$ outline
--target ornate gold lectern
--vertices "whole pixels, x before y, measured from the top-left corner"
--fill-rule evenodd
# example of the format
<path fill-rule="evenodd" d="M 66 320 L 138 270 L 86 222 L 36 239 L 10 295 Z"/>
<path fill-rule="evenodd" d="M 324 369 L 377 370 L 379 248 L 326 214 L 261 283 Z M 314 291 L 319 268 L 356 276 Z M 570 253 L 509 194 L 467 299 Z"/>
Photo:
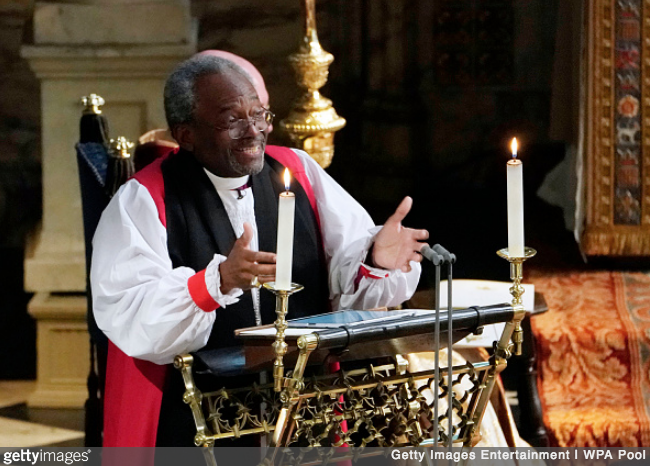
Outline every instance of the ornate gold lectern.
<path fill-rule="evenodd" d="M 436 311 L 394 311 L 377 316 L 370 311 L 341 311 L 287 322 L 288 297 L 303 287 L 293 283 L 291 291 L 277 291 L 271 282 L 264 286 L 277 294 L 275 330 L 258 328 L 236 332 L 245 344 L 240 348 L 224 348 L 177 356 L 173 364 L 182 374 L 186 389 L 183 399 L 191 408 L 197 430 L 195 445 L 205 447 L 206 460 L 214 459 L 211 450 L 217 440 L 264 434 L 271 438 L 262 465 L 273 465 L 280 447 L 332 447 L 348 446 L 342 457 L 359 458 L 365 447 L 440 446 L 459 446 L 468 451 L 480 441 L 479 428 L 498 375 L 505 367 L 511 354 L 521 354 L 522 339 L 521 322 L 526 314 L 522 301 L 523 262 L 537 254 L 533 248 L 524 248 L 524 256 L 510 256 L 508 247 L 496 253 L 510 263 L 513 303 L 458 309 L 452 307 L 451 270 L 456 257 L 439 245 L 425 246 L 421 250 L 424 257 L 436 266 Z M 489 361 L 453 366 L 449 357 L 447 367 L 439 367 L 438 357 L 433 368 L 411 373 L 400 355 L 448 348 L 470 333 L 479 333 L 483 326 L 501 322 L 506 323 Z M 194 382 L 194 370 L 213 375 L 256 373 L 273 367 L 273 383 L 262 386 L 226 389 L 202 393 Z M 342 363 L 357 362 L 356 366 L 330 374 L 306 376 L 307 366 L 326 362 L 333 355 Z M 440 270 L 442 263 L 448 266 L 448 291 L 447 312 L 440 313 Z M 284 376 L 284 363 L 295 365 L 293 371 Z M 332 452 L 326 462 L 342 460 Z M 440 345 L 442 332 L 447 334 L 446 344 Z M 440 411 L 440 404 L 446 401 L 448 405 Z M 365 367 L 359 367 L 358 361 L 365 362 Z M 302 331 L 288 333 L 291 328 Z"/>
<path fill-rule="evenodd" d="M 203 394 L 194 384 L 193 369 L 218 375 L 220 362 L 226 359 L 244 361 L 241 366 L 242 373 L 254 373 L 272 366 L 274 355 L 271 346 L 278 333 L 269 332 L 265 335 L 240 333 L 245 343 L 240 353 L 233 357 L 232 349 L 178 356 L 174 366 L 182 372 L 187 390 L 183 399 L 191 407 L 197 429 L 195 440 L 197 446 L 210 447 L 218 440 L 249 435 L 269 434 L 271 447 L 336 447 L 346 444 L 352 447 L 378 446 L 383 447 L 453 445 L 472 448 L 479 439 L 477 433 L 498 373 L 506 367 L 507 359 L 516 348 L 509 340 L 526 312 L 508 304 L 453 311 L 453 338 L 457 340 L 485 325 L 498 322 L 508 322 L 490 361 L 439 369 L 441 377 L 437 388 L 434 383 L 434 369 L 411 373 L 400 361 L 399 354 L 431 350 L 436 315 L 429 311 L 392 315 L 374 321 L 350 323 L 306 333 L 298 337 L 288 337 L 288 350 L 284 356 L 285 362 L 294 364 L 294 370 L 280 380 L 281 392 L 274 392 L 274 384 L 219 390 Z M 347 360 L 368 361 L 365 366 L 330 374 L 306 377 L 305 372 L 309 364 L 318 363 L 335 353 L 344 365 Z M 443 410 L 438 423 L 433 418 L 435 404 L 447 397 L 453 391 L 452 430 L 447 429 L 449 413 Z M 443 334 L 450 327 L 446 313 L 437 321 Z M 272 465 L 276 449 L 270 448 L 265 462 Z M 341 424 L 347 421 L 347 431 Z M 259 411 L 261 403 L 266 409 Z"/>

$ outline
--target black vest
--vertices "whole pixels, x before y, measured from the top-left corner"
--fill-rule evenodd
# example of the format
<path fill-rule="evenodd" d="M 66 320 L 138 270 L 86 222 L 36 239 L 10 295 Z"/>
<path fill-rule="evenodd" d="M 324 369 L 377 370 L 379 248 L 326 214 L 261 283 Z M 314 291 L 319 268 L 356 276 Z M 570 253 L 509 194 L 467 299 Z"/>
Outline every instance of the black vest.
<path fill-rule="evenodd" d="M 162 169 L 164 184 L 168 247 L 173 267 L 188 266 L 197 271 L 205 269 L 216 252 L 228 256 L 236 238 L 231 223 L 221 200 L 205 172 L 191 154 L 182 150 L 163 162 Z M 291 187 L 296 196 L 296 209 L 292 281 L 304 285 L 304 289 L 290 298 L 288 318 L 295 318 L 329 311 L 329 290 L 320 232 L 314 213 L 303 188 L 296 181 Z M 251 178 L 260 251 L 276 252 L 278 196 L 285 189 L 281 182 L 284 166 L 267 155 L 263 170 Z M 157 446 L 192 446 L 196 431 L 190 408 L 181 400 L 185 389 L 180 375 L 174 371 L 167 380 L 164 388 L 157 434 Z M 255 325 L 251 291 L 245 291 L 238 303 L 216 310 L 216 319 L 206 349 L 238 345 L 233 333 L 236 329 Z M 199 387 L 205 386 L 209 389 L 250 385 L 258 377 L 244 376 L 235 378 L 203 379 Z M 260 308 L 263 325 L 275 322 L 275 296 L 269 291 L 260 289 Z M 236 441 L 222 441 L 220 445 L 256 446 L 256 436 L 249 436 Z M 207 377 L 196 374 L 199 378 Z"/>
<path fill-rule="evenodd" d="M 164 182 L 168 240 L 168 246 L 173 267 L 188 266 L 197 271 L 205 269 L 215 253 L 228 256 L 236 238 L 229 218 L 221 200 L 204 170 L 189 152 L 181 151 L 161 164 Z M 329 292 L 326 267 L 319 227 L 305 191 L 299 183 L 294 182 L 291 187 L 296 197 L 296 209 L 292 281 L 304 285 L 304 289 L 290 298 L 288 318 L 302 317 L 329 311 Z M 263 170 L 251 178 L 260 251 L 276 252 L 278 196 L 285 189 L 282 181 L 283 165 L 267 155 Z M 251 291 L 246 291 L 237 303 L 216 311 L 216 320 L 207 347 L 213 348 L 238 345 L 233 333 L 235 329 L 254 326 L 255 322 Z M 269 291 L 260 289 L 260 308 L 263 325 L 275 322 L 275 296 Z"/>

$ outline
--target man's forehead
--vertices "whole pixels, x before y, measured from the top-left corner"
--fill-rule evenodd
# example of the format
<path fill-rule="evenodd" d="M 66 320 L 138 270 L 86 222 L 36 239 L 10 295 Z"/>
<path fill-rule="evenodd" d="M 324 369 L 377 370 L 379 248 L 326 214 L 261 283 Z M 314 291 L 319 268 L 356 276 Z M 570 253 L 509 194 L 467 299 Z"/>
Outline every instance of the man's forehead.
<path fill-rule="evenodd" d="M 218 111 L 225 111 L 239 108 L 244 107 L 248 107 L 252 105 L 259 105 L 260 101 L 259 97 L 255 94 L 251 95 L 240 95 L 233 99 L 226 99 L 218 102 Z"/>
<path fill-rule="evenodd" d="M 209 75 L 202 77 L 197 80 L 198 90 L 202 97 L 208 97 L 214 110 L 218 110 L 223 111 L 253 105 L 259 105 L 260 101 L 255 89 L 248 79 L 244 76 L 238 73 L 221 74 Z"/>

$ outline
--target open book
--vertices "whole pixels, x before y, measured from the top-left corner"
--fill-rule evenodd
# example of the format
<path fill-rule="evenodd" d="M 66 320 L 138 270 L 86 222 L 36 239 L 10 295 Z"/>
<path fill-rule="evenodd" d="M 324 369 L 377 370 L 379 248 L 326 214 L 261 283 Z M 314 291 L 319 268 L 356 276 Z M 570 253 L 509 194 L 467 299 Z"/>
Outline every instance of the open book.
<path fill-rule="evenodd" d="M 303 318 L 292 319 L 288 316 L 288 327 L 285 331 L 285 336 L 290 339 L 319 330 L 337 328 L 343 325 L 351 326 L 396 320 L 406 317 L 414 316 L 418 313 L 422 313 L 433 312 L 428 310 L 416 310 L 401 310 L 397 311 L 375 310 L 346 310 L 331 312 Z M 275 337 L 276 331 L 274 325 L 266 325 L 259 327 L 252 327 L 235 331 L 240 338 L 254 338 Z"/>

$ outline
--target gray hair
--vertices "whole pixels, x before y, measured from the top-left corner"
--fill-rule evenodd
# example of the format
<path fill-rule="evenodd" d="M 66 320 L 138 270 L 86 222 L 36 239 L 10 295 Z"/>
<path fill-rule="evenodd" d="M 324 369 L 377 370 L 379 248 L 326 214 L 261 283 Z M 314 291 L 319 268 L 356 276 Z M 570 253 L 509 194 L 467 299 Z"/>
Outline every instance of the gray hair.
<path fill-rule="evenodd" d="M 238 73 L 250 80 L 248 74 L 238 65 L 224 58 L 215 56 L 198 54 L 181 63 L 175 68 L 166 81 L 164 92 L 164 105 L 166 118 L 170 129 L 180 124 L 191 123 L 194 119 L 194 112 L 196 105 L 195 87 L 197 79 L 202 76 L 214 74 L 228 74 L 234 72 Z"/>

